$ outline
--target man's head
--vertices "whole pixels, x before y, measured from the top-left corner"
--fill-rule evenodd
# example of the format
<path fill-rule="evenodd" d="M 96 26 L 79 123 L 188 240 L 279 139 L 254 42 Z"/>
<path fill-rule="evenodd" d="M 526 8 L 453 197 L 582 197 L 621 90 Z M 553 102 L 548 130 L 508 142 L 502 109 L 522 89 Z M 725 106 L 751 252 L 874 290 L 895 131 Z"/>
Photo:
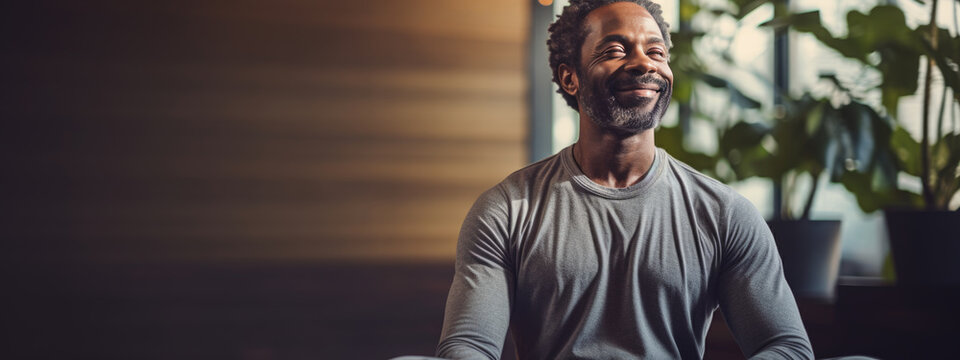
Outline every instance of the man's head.
<path fill-rule="evenodd" d="M 671 43 L 667 24 L 664 20 L 659 6 L 649 0 L 618 1 L 614 0 L 572 0 L 559 17 L 549 28 L 550 36 L 548 43 L 553 79 L 560 87 L 560 92 L 569 105 L 588 117 L 601 128 L 614 129 L 631 132 L 640 132 L 656 126 L 669 104 L 672 88 L 673 76 L 668 64 Z"/>

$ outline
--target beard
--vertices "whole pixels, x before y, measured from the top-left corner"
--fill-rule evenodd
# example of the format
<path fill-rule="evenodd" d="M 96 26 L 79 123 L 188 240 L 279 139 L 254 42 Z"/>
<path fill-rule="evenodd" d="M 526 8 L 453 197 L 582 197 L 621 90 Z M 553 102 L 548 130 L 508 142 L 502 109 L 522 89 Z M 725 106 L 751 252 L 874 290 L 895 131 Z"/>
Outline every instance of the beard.
<path fill-rule="evenodd" d="M 624 76 L 617 78 L 612 78 L 605 83 L 594 83 L 584 76 L 580 76 L 584 85 L 580 94 L 580 103 L 583 110 L 595 124 L 605 129 L 618 130 L 633 133 L 637 133 L 654 128 L 658 125 L 669 105 L 672 92 L 672 86 L 660 76 L 648 73 L 640 76 Z M 639 84 L 641 83 L 658 85 L 659 89 L 655 98 L 637 97 L 631 97 L 620 100 L 614 95 L 615 89 L 622 88 L 630 84 Z M 649 111 L 644 110 L 650 102 L 656 102 Z"/>

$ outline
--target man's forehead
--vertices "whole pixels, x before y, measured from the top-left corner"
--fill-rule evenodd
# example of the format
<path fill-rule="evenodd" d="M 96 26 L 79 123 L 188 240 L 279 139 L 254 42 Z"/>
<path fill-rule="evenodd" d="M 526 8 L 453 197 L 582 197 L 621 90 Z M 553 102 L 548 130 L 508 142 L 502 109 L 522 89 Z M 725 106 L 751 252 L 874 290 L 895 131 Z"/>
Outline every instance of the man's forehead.
<path fill-rule="evenodd" d="M 584 21 L 585 29 L 588 37 L 595 36 L 604 36 L 608 34 L 625 30 L 633 30 L 642 29 L 646 32 L 653 33 L 660 35 L 659 27 L 650 13 L 641 5 L 631 2 L 618 2 L 600 7 L 590 12 L 586 17 Z"/>

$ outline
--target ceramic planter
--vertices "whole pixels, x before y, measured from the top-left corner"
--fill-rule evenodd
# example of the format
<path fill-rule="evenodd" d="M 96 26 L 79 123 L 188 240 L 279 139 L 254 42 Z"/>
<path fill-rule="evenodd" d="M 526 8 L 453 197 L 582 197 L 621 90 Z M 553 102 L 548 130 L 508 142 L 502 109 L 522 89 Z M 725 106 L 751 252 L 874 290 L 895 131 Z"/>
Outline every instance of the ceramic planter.
<path fill-rule="evenodd" d="M 829 299 L 833 297 L 839 269 L 840 257 L 840 221 L 788 220 L 777 220 L 768 222 L 775 239 L 782 260 L 785 276 L 788 283 L 796 296 L 810 298 Z"/>
<path fill-rule="evenodd" d="M 960 286 L 960 211 L 885 210 L 885 216 L 893 258 L 897 284 L 901 286 Z"/>

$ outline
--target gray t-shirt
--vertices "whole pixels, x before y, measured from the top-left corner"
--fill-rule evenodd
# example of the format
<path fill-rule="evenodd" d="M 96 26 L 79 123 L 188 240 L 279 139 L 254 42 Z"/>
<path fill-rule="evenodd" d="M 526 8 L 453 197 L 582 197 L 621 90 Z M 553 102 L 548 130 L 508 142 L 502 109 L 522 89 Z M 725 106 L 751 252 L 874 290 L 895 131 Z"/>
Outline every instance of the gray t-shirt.
<path fill-rule="evenodd" d="M 614 359 L 637 358 L 666 359 L 697 359 L 703 357 L 705 337 L 715 309 L 721 308 L 743 352 L 756 359 L 806 359 L 814 356 L 792 295 L 784 279 L 780 261 L 770 230 L 752 205 L 732 189 L 693 170 L 658 148 L 651 170 L 637 183 L 619 190 L 598 185 L 581 172 L 573 158 L 571 146 L 557 154 L 514 173 L 480 196 L 466 217 L 458 241 L 455 277 L 448 297 L 438 356 L 449 358 L 499 359 L 509 325 L 521 359 Z"/>

